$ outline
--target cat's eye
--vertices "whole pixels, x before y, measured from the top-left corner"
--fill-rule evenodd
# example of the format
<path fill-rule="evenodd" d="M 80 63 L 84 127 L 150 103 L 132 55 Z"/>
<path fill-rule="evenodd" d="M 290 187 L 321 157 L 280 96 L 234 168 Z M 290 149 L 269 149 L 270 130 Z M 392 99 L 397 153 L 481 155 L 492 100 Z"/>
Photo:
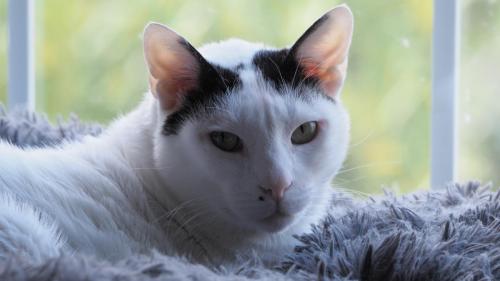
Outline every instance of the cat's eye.
<path fill-rule="evenodd" d="M 210 138 L 213 144 L 218 148 L 224 151 L 229 152 L 237 152 L 242 150 L 243 146 L 241 139 L 236 135 L 228 132 L 219 131 L 215 131 L 210 133 Z"/>
<path fill-rule="evenodd" d="M 291 139 L 291 140 L 293 144 L 299 145 L 311 142 L 316 136 L 317 135 L 318 125 L 316 121 L 312 121 L 301 124 L 292 134 Z"/>

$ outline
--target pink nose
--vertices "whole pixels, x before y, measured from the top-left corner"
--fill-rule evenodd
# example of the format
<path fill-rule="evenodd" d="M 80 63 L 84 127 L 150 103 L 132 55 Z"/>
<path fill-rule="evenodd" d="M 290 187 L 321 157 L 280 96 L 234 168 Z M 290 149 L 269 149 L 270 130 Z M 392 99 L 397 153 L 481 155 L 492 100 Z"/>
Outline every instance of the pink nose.
<path fill-rule="evenodd" d="M 275 201 L 281 201 L 284 196 L 284 194 L 288 188 L 290 186 L 276 186 L 271 189 L 272 196 Z"/>
<path fill-rule="evenodd" d="M 270 193 L 271 194 L 273 199 L 277 202 L 282 200 L 284 196 L 284 194 L 288 189 L 291 185 L 290 181 L 283 180 L 279 180 L 273 184 L 268 187 L 261 187 L 266 193 Z"/>

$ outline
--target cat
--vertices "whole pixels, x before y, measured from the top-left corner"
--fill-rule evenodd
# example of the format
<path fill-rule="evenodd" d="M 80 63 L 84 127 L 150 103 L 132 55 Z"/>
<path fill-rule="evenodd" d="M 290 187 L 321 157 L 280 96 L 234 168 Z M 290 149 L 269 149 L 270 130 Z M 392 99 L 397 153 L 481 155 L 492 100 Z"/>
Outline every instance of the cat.
<path fill-rule="evenodd" d="M 106 260 L 115 261 L 133 254 L 148 254 L 155 250 L 165 254 L 186 256 L 199 263 L 220 264 L 241 257 L 257 255 L 265 262 L 274 262 L 291 251 L 298 242 L 291 236 L 306 232 L 326 215 L 332 193 L 331 181 L 342 165 L 347 153 L 350 124 L 348 114 L 340 99 L 340 92 L 346 76 L 349 49 L 353 30 L 353 17 L 349 7 L 342 5 L 334 8 L 321 17 L 289 48 L 278 49 L 237 39 L 208 44 L 196 50 L 188 41 L 166 26 L 149 22 L 143 33 L 144 53 L 149 72 L 149 90 L 137 108 L 112 122 L 102 135 L 52 148 L 19 148 L 5 142 L 0 142 L 0 260 L 19 254 L 37 262 L 64 253 L 77 252 Z"/>

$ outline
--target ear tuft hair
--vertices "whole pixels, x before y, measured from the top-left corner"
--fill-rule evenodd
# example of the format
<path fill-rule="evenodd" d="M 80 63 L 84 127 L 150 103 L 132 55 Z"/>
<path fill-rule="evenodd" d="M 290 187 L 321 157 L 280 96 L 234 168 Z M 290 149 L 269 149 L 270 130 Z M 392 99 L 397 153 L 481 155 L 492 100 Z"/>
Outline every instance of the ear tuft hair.
<path fill-rule="evenodd" d="M 169 28 L 161 24 L 155 23 L 149 23 L 145 28 L 143 37 L 145 58 L 149 69 L 150 75 L 149 81 L 150 89 L 154 96 L 158 98 L 163 108 L 172 111 L 179 107 L 186 93 L 197 88 L 199 83 L 198 79 L 200 71 L 202 57 L 185 39 Z"/>
<path fill-rule="evenodd" d="M 351 11 L 346 4 L 336 7 L 325 14 L 314 23 L 298 40 L 293 46 L 290 53 L 299 64 L 303 70 L 306 77 L 312 77 L 316 78 L 327 95 L 334 97 L 339 91 L 342 85 L 346 75 L 349 48 L 351 43 L 353 28 L 353 16 Z"/>

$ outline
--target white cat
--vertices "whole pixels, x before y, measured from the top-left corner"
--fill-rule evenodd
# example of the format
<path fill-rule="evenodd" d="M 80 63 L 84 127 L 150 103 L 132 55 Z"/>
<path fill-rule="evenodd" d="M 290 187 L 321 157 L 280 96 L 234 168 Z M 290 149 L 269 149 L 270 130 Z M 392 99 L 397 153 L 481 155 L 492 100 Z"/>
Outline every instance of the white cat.
<path fill-rule="evenodd" d="M 151 22 L 144 31 L 144 51 L 150 74 L 150 91 L 135 110 L 113 122 L 100 137 L 88 137 L 79 143 L 68 143 L 58 148 L 38 149 L 21 149 L 7 143 L 0 143 L 0 260 L 12 254 L 29 256 L 34 261 L 57 255 L 62 251 L 79 252 L 110 260 L 117 260 L 136 253 L 148 253 L 154 249 L 164 253 L 191 256 L 195 261 L 219 263 L 255 253 L 267 262 L 279 258 L 296 244 L 292 235 L 306 232 L 326 214 L 331 194 L 331 180 L 342 165 L 348 147 L 349 125 L 348 116 L 341 103 L 339 93 L 346 75 L 347 59 L 353 28 L 352 14 L 347 6 L 339 6 L 330 11 L 313 24 L 291 48 L 277 49 L 236 39 L 209 44 L 197 50 L 178 34 L 162 25 Z"/>

